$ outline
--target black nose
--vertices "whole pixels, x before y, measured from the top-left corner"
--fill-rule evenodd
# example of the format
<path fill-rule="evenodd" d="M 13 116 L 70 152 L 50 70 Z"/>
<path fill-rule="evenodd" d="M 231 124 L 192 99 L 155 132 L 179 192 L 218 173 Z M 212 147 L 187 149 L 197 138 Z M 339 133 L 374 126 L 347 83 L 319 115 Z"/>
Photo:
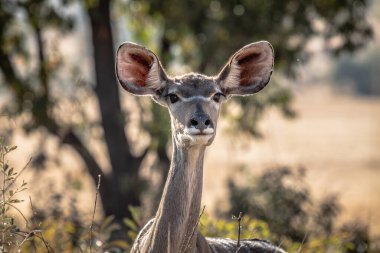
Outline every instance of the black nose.
<path fill-rule="evenodd" d="M 208 115 L 206 114 L 196 114 L 190 119 L 189 123 L 189 127 L 194 127 L 197 129 L 201 130 L 201 131 L 205 129 L 210 126 L 211 128 L 211 121 Z"/>

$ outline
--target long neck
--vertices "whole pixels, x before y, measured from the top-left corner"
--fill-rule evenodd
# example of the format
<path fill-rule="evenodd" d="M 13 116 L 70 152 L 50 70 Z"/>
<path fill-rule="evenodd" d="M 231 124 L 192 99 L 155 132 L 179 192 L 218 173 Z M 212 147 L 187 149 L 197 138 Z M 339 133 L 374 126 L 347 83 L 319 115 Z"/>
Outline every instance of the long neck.
<path fill-rule="evenodd" d="M 173 140 L 174 147 L 170 169 L 164 190 L 151 232 L 150 237 L 150 252 L 168 252 L 172 253 L 183 252 L 194 252 L 198 218 L 199 217 L 202 193 L 203 169 L 203 165 L 205 146 L 199 146 L 185 148 L 177 146 Z"/>

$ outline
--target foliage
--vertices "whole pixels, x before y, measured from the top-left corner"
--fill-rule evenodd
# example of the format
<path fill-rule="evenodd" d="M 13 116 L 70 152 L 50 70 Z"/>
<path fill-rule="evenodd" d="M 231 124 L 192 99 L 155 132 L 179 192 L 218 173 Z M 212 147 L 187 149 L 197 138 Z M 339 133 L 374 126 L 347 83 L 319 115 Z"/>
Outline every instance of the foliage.
<path fill-rule="evenodd" d="M 231 208 L 229 213 L 243 212 L 248 216 L 259 220 L 267 224 L 271 237 L 276 242 L 282 245 L 290 252 L 294 252 L 302 249 L 302 252 L 367 252 L 370 246 L 369 241 L 368 227 L 359 223 L 345 224 L 340 228 L 336 225 L 341 208 L 336 195 L 331 195 L 325 196 L 321 201 L 316 201 L 311 195 L 309 187 L 305 182 L 306 169 L 302 168 L 294 170 L 288 167 L 279 167 L 267 170 L 260 175 L 251 179 L 247 185 L 240 186 L 232 181 L 228 183 L 230 194 L 230 202 Z"/>
<path fill-rule="evenodd" d="M 204 236 L 211 237 L 217 237 L 237 239 L 238 237 L 238 223 L 236 219 L 229 219 L 231 220 L 224 219 L 220 219 L 216 220 L 211 218 L 205 214 L 206 215 L 202 215 L 199 226 L 199 230 Z M 241 221 L 241 231 L 240 238 L 243 239 L 257 238 L 270 240 L 271 233 L 270 232 L 268 226 L 265 222 L 245 216 Z"/>
<path fill-rule="evenodd" d="M 108 217 L 99 224 L 95 223 L 95 228 L 91 231 L 80 216 L 79 212 L 77 208 L 78 203 L 75 197 L 70 200 L 69 211 L 67 214 L 62 201 L 62 196 L 58 193 L 51 195 L 50 199 L 44 201 L 50 205 L 39 207 L 34 206 L 30 198 L 30 204 L 32 211 L 32 216 L 28 219 L 16 205 L 24 201 L 17 196 L 21 192 L 27 190 L 27 184 L 24 180 L 19 184 L 16 180 L 26 167 L 19 171 L 10 166 L 6 158 L 8 154 L 16 149 L 16 146 L 6 146 L 1 141 L 0 146 L 1 191 L 0 196 L 0 252 L 100 252 L 120 252 L 123 250 L 128 253 L 129 245 L 125 240 L 114 240 L 110 239 L 113 232 L 117 229 L 117 225 L 113 223 L 113 217 Z M 92 237 L 89 233 L 93 233 Z M 90 247 L 92 243 L 92 250 Z"/>
<path fill-rule="evenodd" d="M 308 211 L 311 201 L 309 192 L 305 184 L 302 180 L 304 176 L 304 171 L 300 170 L 294 172 L 288 168 L 284 167 L 277 170 L 271 170 L 267 171 L 261 176 L 253 181 L 246 187 L 242 187 L 236 186 L 234 182 L 230 181 L 229 184 L 231 209 L 230 212 L 234 213 L 241 211 L 249 215 L 253 215 L 259 219 L 267 221 L 272 231 L 279 235 L 287 236 L 296 241 L 302 241 L 305 234 L 308 221 Z M 288 183 L 289 179 L 293 180 L 292 184 Z M 277 238 L 279 241 L 281 238 Z"/>
<path fill-rule="evenodd" d="M 17 195 L 27 189 L 26 186 L 27 184 L 24 180 L 20 185 L 16 181 L 18 177 L 26 167 L 18 172 L 12 167 L 9 164 L 7 160 L 7 155 L 16 149 L 16 146 L 8 146 L 3 144 L 3 140 L 0 140 L 0 158 L 1 176 L 2 182 L 1 186 L 0 215 L 0 252 L 8 252 L 12 249 L 19 250 L 28 239 L 36 237 L 40 240 L 44 241 L 43 237 L 40 231 L 31 229 L 27 219 L 17 206 L 18 203 L 23 202 Z M 16 218 L 13 212 L 18 213 L 21 217 L 22 223 L 25 223 L 25 227 L 18 224 L 19 222 Z M 45 246 L 48 250 L 48 245 Z"/>
<path fill-rule="evenodd" d="M 369 96 L 380 96 L 380 91 L 379 87 L 377 83 L 377 69 L 380 64 L 379 58 L 380 58 L 379 50 L 375 48 L 367 55 L 366 55 L 352 59 L 346 56 L 340 57 L 333 71 L 332 76 L 334 82 L 337 86 L 342 87 L 351 88 L 353 92 L 360 95 Z"/>
<path fill-rule="evenodd" d="M 195 5 L 193 1 L 153 0 L 142 1 L 132 0 L 125 3 L 130 11 L 131 18 L 130 27 L 139 40 L 145 42 L 157 41 L 156 47 L 165 64 L 176 58 L 190 65 L 193 69 L 213 73 L 218 70 L 231 53 L 250 41 L 269 40 L 273 45 L 276 52 L 276 64 L 278 69 L 290 69 L 294 68 L 296 61 L 303 53 L 309 39 L 317 35 L 323 37 L 327 41 L 339 38 L 340 43 L 329 49 L 336 53 L 354 51 L 367 43 L 373 32 L 366 18 L 366 12 L 369 4 L 365 0 L 355 1 L 346 0 L 340 1 L 326 1 L 322 0 L 312 1 L 250 1 L 246 0 L 234 1 L 210 0 L 198 1 Z"/>
<path fill-rule="evenodd" d="M 350 222 L 346 224 L 343 225 L 340 232 L 342 233 L 343 244 L 343 248 L 346 253 L 350 253 L 361 252 L 366 253 L 371 251 L 370 247 L 369 232 L 368 226 L 362 224 L 355 221 L 356 222 Z"/>
<path fill-rule="evenodd" d="M 134 207 L 130 206 L 129 208 L 132 215 L 132 218 L 125 218 L 123 221 L 127 228 L 129 229 L 127 237 L 128 241 L 133 242 L 137 236 L 140 231 L 143 227 L 145 225 L 143 220 L 142 215 L 143 214 L 141 208 L 137 207 Z"/>
<path fill-rule="evenodd" d="M 107 217 L 100 223 L 94 222 L 94 228 L 90 230 L 88 224 L 83 220 L 77 208 L 78 203 L 75 198 L 71 198 L 69 205 L 69 213 L 65 212 L 64 204 L 62 202 L 62 196 L 58 193 L 52 195 L 48 201 L 50 203 L 49 208 L 43 207 L 35 207 L 33 214 L 30 219 L 31 223 L 41 231 L 43 231 L 44 239 L 55 252 L 120 252 L 129 248 L 129 244 L 124 240 L 117 240 L 111 239 L 112 233 L 119 229 L 117 224 L 113 223 L 113 216 Z M 22 247 L 23 252 L 33 252 L 35 248 L 42 250 L 45 246 L 39 241 L 29 239 Z"/>
<path fill-rule="evenodd" d="M 56 7 L 45 0 L 31 1 L 10 1 L 6 0 L 1 2 L 0 7 L 0 58 L 1 58 L 0 69 L 4 79 L 3 85 L 7 86 L 12 91 L 15 98 L 12 103 L 9 103 L 5 109 L 7 113 L 11 115 L 20 113 L 25 110 L 30 111 L 38 121 L 30 122 L 26 128 L 31 130 L 43 124 L 53 128 L 54 124 L 49 117 L 49 109 L 54 103 L 50 96 L 51 89 L 48 84 L 50 78 L 57 77 L 57 72 L 62 68 L 62 62 L 58 51 L 50 52 L 44 43 L 43 35 L 46 30 L 53 29 L 65 33 L 71 30 L 73 25 L 73 21 L 71 16 L 66 15 Z M 28 44 L 33 37 L 36 47 L 37 54 L 33 53 L 33 49 Z M 21 64 L 15 64 L 16 58 Z M 32 58 L 38 64 L 33 64 Z"/>
<path fill-rule="evenodd" d="M 46 168 L 46 161 L 57 159 L 60 149 L 53 153 L 57 157 L 48 157 L 46 149 L 47 136 L 56 138 L 59 143 L 70 145 L 83 161 L 88 173 L 96 186 L 98 174 L 101 174 L 103 179 L 102 190 L 100 196 L 106 215 L 115 215 L 115 220 L 121 221 L 123 217 L 128 216 L 128 204 L 139 204 L 140 183 L 136 174 L 143 157 L 135 156 L 130 153 L 129 146 L 125 136 L 117 84 L 114 75 L 112 38 L 110 34 L 106 42 L 94 42 L 95 57 L 100 49 L 109 48 L 108 52 L 104 53 L 106 59 L 94 60 L 96 64 L 106 62 L 108 73 L 103 66 L 101 77 L 107 77 L 95 82 L 96 89 L 82 78 L 86 75 L 76 64 L 69 65 L 60 49 L 60 38 L 73 30 L 79 19 L 73 19 L 76 12 L 71 9 L 75 0 L 68 0 L 57 1 L 41 0 L 9 1 L 0 1 L 0 61 L 1 87 L 6 87 L 8 103 L 0 103 L 1 114 L 12 119 L 18 119 L 18 127 L 22 127 L 26 134 L 41 133 L 39 153 L 33 165 L 36 169 Z M 90 23 L 95 26 L 102 22 L 108 23 L 110 33 L 109 8 L 109 1 L 87 1 L 87 5 L 83 6 L 91 18 L 98 21 Z M 101 167 L 88 144 L 90 138 L 98 142 L 106 144 L 106 149 L 109 153 L 111 168 L 113 173 L 104 174 Z M 99 101 L 100 112 L 95 112 L 95 116 L 90 117 L 85 104 L 91 103 L 92 108 L 97 97 Z M 106 38 L 105 30 L 91 27 L 95 33 L 102 30 L 101 39 Z M 106 88 L 107 93 L 99 89 L 101 86 Z M 113 195 L 115 198 L 106 198 L 105 195 Z M 103 8 L 99 15 L 93 14 Z M 124 209 L 118 206 L 125 202 Z M 99 121 L 97 114 L 102 115 Z M 88 44 L 88 40 L 83 43 Z"/>

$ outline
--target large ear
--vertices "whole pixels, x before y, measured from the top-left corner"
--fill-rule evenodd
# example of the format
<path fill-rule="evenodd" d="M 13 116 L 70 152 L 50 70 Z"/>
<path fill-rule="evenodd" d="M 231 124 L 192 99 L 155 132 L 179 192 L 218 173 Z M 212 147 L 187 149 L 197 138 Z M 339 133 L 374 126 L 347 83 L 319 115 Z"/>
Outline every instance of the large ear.
<path fill-rule="evenodd" d="M 257 92 L 264 88 L 269 81 L 273 70 L 274 53 L 273 48 L 269 42 L 265 41 L 254 43 L 245 46 L 239 50 L 233 55 L 217 77 L 217 79 L 223 91 L 227 95 L 249 95 Z"/>
<path fill-rule="evenodd" d="M 161 64 L 158 58 L 154 53 L 142 46 L 130 42 L 126 42 L 119 46 L 117 51 L 116 62 L 116 74 L 119 81 L 123 88 L 129 92 L 136 95 L 156 95 L 165 85 L 165 81 L 167 80 L 167 76 L 161 65 Z"/>

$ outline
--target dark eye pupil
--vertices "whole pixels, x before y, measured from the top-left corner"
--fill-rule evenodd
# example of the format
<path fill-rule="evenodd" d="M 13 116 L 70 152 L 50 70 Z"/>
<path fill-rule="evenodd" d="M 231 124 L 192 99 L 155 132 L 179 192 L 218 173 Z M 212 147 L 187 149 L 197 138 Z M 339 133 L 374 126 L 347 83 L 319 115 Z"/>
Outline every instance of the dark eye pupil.
<path fill-rule="evenodd" d="M 178 96 L 174 94 L 170 94 L 169 97 L 171 103 L 175 103 L 179 100 Z"/>
<path fill-rule="evenodd" d="M 220 100 L 221 94 L 216 94 L 213 96 L 213 100 L 216 102 L 219 102 Z"/>

